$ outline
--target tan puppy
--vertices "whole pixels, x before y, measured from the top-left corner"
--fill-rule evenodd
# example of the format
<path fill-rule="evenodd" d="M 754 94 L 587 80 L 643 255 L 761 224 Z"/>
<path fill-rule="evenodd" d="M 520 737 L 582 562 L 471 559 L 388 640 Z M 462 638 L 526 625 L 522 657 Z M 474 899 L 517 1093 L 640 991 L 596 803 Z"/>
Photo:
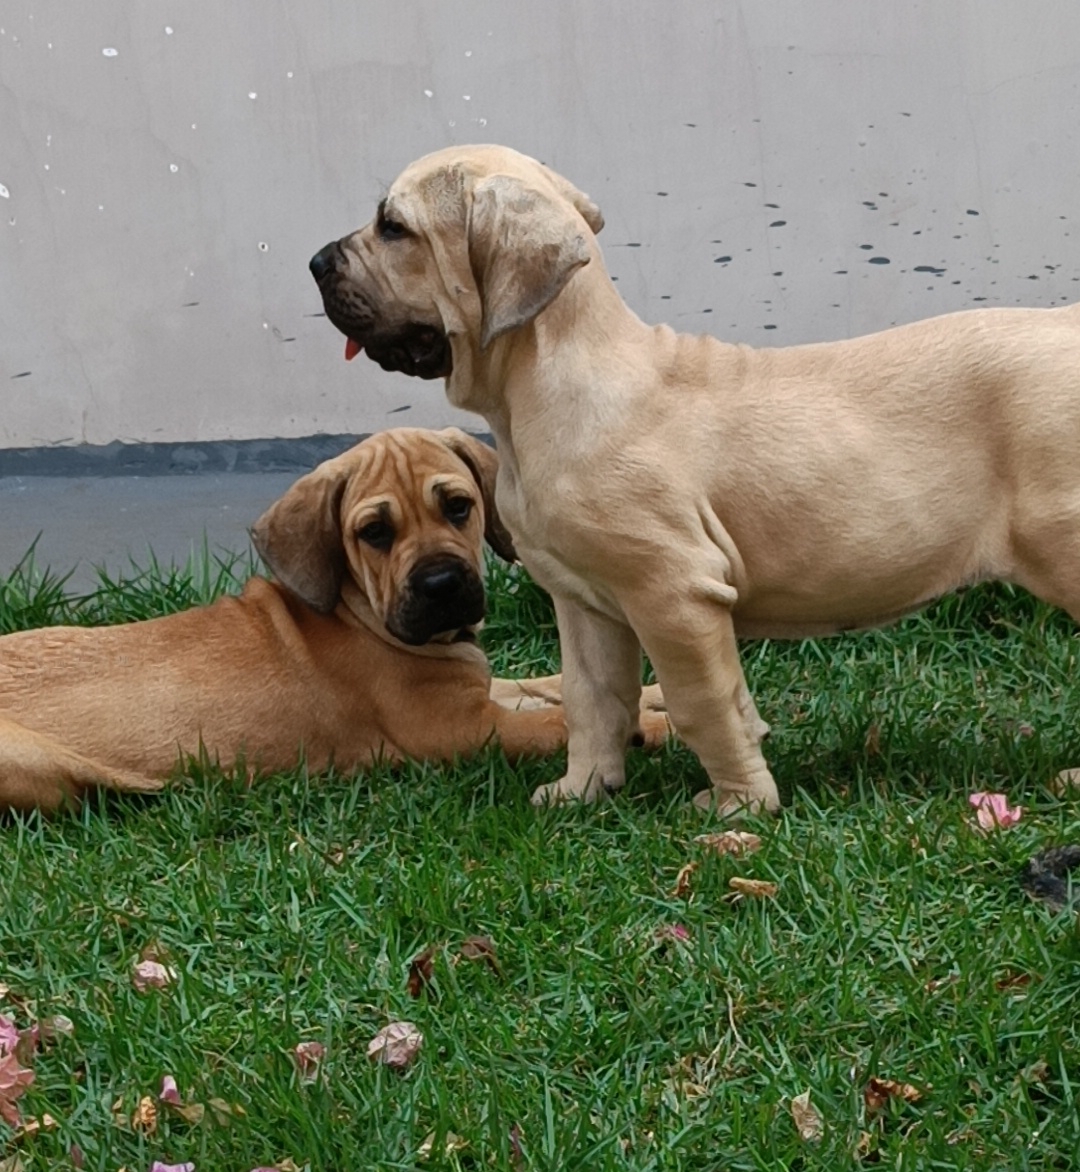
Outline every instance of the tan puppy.
<path fill-rule="evenodd" d="M 450 402 L 486 416 L 499 449 L 498 505 L 528 569 L 556 597 L 570 732 L 568 774 L 536 799 L 587 798 L 624 782 L 623 746 L 637 711 L 639 642 L 652 660 L 676 729 L 697 752 L 713 783 L 698 804 L 775 809 L 779 796 L 759 746 L 765 731 L 743 677 L 735 636 L 806 637 L 887 622 L 960 585 L 993 578 L 1016 582 L 1080 618 L 1080 307 L 1040 310 L 994 309 L 955 314 L 840 343 L 758 350 L 645 325 L 624 305 L 606 272 L 596 238 L 603 219 L 590 199 L 540 163 L 502 147 L 461 147 L 428 156 L 407 168 L 391 186 L 373 223 L 319 251 L 311 264 L 331 320 L 348 336 L 347 357 L 363 348 L 385 367 L 445 380 Z"/>
<path fill-rule="evenodd" d="M 531 681 L 493 680 L 474 633 L 483 616 L 482 538 L 506 558 L 514 552 L 491 504 L 497 461 L 494 451 L 457 429 L 435 432 L 403 428 L 375 435 L 302 478 L 256 523 L 252 539 L 281 584 L 253 577 L 240 596 L 168 617 L 106 628 L 54 627 L 0 637 L 0 807 L 56 807 L 92 785 L 139 792 L 160 789 L 182 754 L 204 750 L 227 767 L 239 759 L 258 771 L 295 767 L 301 751 L 310 766 L 349 769 L 380 759 L 448 759 L 477 750 L 494 736 L 510 756 L 554 753 L 567 742 L 557 676 Z M 640 723 L 650 744 L 664 738 L 667 723 L 661 712 L 644 711 Z M 661 704 L 656 688 L 646 702 Z"/>

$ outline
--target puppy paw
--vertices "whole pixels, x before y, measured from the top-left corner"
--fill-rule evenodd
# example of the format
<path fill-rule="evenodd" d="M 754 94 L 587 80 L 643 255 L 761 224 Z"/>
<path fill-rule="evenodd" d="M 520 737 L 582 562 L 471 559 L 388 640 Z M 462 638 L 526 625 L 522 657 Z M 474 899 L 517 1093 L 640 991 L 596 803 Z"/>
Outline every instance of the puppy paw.
<path fill-rule="evenodd" d="M 643 685 L 640 702 L 640 708 L 641 712 L 652 711 L 667 712 L 667 706 L 660 684 Z"/>
<path fill-rule="evenodd" d="M 704 790 L 695 795 L 692 800 L 695 807 L 700 810 L 726 819 L 736 819 L 764 812 L 775 813 L 780 809 L 779 798 L 774 785 L 763 790 L 729 791 L 712 788 Z"/>
<path fill-rule="evenodd" d="M 539 786 L 531 795 L 531 804 L 538 807 L 559 805 L 575 801 L 586 803 L 593 803 L 614 793 L 625 784 L 625 779 L 619 779 L 616 784 L 593 775 L 583 782 L 565 777 L 556 782 Z"/>
<path fill-rule="evenodd" d="M 631 739 L 631 744 L 635 746 L 653 750 L 657 749 L 665 743 L 674 731 L 669 720 L 664 712 L 643 710 L 639 716 L 639 726 Z"/>

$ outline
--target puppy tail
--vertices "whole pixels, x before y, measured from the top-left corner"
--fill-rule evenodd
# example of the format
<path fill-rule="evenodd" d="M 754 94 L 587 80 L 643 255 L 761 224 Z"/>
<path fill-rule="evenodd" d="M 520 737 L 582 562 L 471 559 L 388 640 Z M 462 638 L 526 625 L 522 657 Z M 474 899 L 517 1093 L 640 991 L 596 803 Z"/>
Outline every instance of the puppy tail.
<path fill-rule="evenodd" d="M 1028 861 L 1020 872 L 1020 884 L 1029 896 L 1046 904 L 1056 913 L 1068 906 L 1076 904 L 1080 892 L 1072 892 L 1068 880 L 1069 873 L 1080 866 L 1080 845 L 1067 845 L 1045 849 Z"/>

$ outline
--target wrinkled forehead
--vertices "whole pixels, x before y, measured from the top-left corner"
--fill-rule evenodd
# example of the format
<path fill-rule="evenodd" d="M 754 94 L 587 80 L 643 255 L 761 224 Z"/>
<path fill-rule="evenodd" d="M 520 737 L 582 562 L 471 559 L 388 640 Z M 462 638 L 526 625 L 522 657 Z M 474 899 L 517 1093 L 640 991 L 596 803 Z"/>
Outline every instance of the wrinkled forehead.
<path fill-rule="evenodd" d="M 395 200 L 409 200 L 418 195 L 427 200 L 460 199 L 464 191 L 489 175 L 505 175 L 536 183 L 548 174 L 547 169 L 537 161 L 510 148 L 498 146 L 474 146 L 445 148 L 425 156 L 406 167 L 392 184 L 387 195 L 388 210 Z"/>
<path fill-rule="evenodd" d="M 359 445 L 358 454 L 361 458 L 347 486 L 342 505 L 343 512 L 350 513 L 367 502 L 392 502 L 431 504 L 449 490 L 470 492 L 475 485 L 468 466 L 442 442 L 419 430 L 399 429 L 392 433 L 374 436 Z"/>

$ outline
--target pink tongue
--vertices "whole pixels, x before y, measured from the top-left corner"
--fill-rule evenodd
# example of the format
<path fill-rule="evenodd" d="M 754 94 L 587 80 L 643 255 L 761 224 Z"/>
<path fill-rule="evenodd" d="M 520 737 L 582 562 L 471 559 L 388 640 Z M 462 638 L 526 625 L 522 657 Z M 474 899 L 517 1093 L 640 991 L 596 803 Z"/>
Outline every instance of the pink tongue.
<path fill-rule="evenodd" d="M 362 346 L 351 338 L 347 338 L 345 350 L 345 360 L 350 361 L 358 355 L 362 350 Z"/>

